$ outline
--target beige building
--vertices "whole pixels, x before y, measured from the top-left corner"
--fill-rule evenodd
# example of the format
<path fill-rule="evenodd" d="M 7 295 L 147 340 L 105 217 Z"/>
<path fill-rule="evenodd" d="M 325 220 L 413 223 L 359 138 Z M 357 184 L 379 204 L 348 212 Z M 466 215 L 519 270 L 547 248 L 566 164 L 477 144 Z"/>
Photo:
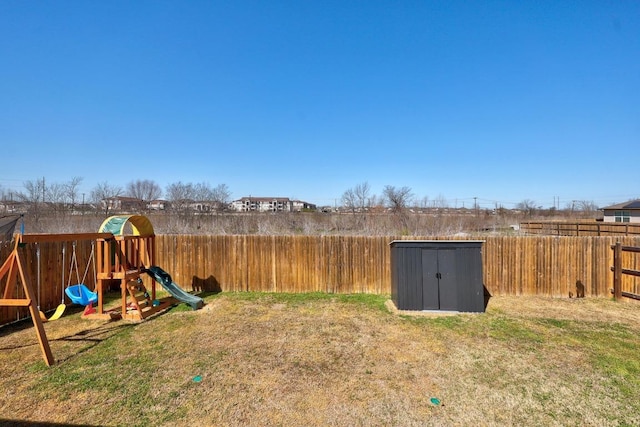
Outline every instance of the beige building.
<path fill-rule="evenodd" d="M 299 212 L 305 210 L 316 210 L 316 205 L 306 202 L 298 200 L 291 200 L 285 197 L 243 197 L 240 199 L 236 200 L 231 203 L 231 209 L 240 212 Z"/>
<path fill-rule="evenodd" d="M 602 209 L 604 214 L 603 219 L 604 222 L 631 223 L 640 223 L 640 200 L 635 200 L 609 206 Z"/>

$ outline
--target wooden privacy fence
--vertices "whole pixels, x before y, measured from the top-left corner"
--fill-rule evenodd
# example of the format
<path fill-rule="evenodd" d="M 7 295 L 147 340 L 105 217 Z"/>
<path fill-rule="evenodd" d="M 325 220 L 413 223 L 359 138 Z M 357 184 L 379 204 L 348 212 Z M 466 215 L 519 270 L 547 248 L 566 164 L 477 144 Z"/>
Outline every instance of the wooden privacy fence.
<path fill-rule="evenodd" d="M 231 291 L 298 292 L 370 293 L 391 294 L 389 242 L 399 237 L 303 236 L 165 236 L 157 236 L 157 262 L 173 276 L 175 282 L 188 288 Z M 640 242 L 639 237 L 562 237 L 532 236 L 528 237 L 487 237 L 483 246 L 483 270 L 485 287 L 493 295 L 538 295 L 567 297 L 570 291 L 574 293 L 577 279 L 584 283 L 586 296 L 609 296 L 613 283 L 611 268 L 613 256 L 610 246 L 618 241 L 628 246 Z"/>
<path fill-rule="evenodd" d="M 403 237 L 317 236 L 266 236 L 244 235 L 222 236 L 184 235 L 157 235 L 156 240 L 156 263 L 171 275 L 176 283 L 188 291 L 243 291 L 358 293 L 391 294 L 389 242 Z M 570 291 L 575 294 L 575 283 L 579 280 L 584 284 L 586 296 L 609 297 L 613 286 L 613 275 L 610 268 L 613 263 L 613 252 L 610 247 L 619 241 L 624 246 L 640 246 L 640 237 L 575 237 L 519 236 L 515 237 L 486 237 L 482 252 L 484 284 L 491 295 L 532 295 L 568 297 Z M 62 243 L 40 244 L 41 256 L 40 306 L 42 310 L 53 310 L 61 301 L 61 275 L 64 268 L 66 278 L 69 272 L 70 243 L 67 243 L 66 265 L 62 265 Z M 23 247 L 26 273 L 36 284 L 36 258 L 33 244 Z M 85 266 L 91 250 L 91 242 L 78 242 L 77 250 L 81 271 Z M 4 307 L 0 313 L 0 323 L 15 320 L 21 314 Z M 637 261 L 627 260 L 624 268 L 638 269 Z M 94 285 L 94 277 L 88 277 L 86 283 L 91 289 Z M 624 282 L 628 289 L 638 286 L 635 282 Z M 2 261 L 10 252 L 3 247 Z"/>
<path fill-rule="evenodd" d="M 520 223 L 520 230 L 526 234 L 535 235 L 568 236 L 640 236 L 640 224 L 634 223 L 599 222 L 593 221 L 584 222 L 549 221 L 526 221 Z"/>

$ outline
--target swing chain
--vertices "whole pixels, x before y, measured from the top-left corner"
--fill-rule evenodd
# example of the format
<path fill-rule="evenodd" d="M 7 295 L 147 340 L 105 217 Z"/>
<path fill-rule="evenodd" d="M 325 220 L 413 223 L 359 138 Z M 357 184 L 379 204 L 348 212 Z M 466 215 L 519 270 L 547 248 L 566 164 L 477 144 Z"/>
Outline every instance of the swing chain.
<path fill-rule="evenodd" d="M 91 250 L 83 276 L 81 281 L 80 279 L 78 263 L 76 251 L 76 242 L 74 241 L 72 245 L 72 254 L 70 266 L 70 271 L 68 279 L 67 287 L 71 286 L 71 277 L 75 266 L 76 279 L 78 284 L 84 283 L 87 277 L 90 266 L 93 262 L 95 272 L 95 259 L 94 261 L 95 244 L 92 240 L 91 245 Z"/>

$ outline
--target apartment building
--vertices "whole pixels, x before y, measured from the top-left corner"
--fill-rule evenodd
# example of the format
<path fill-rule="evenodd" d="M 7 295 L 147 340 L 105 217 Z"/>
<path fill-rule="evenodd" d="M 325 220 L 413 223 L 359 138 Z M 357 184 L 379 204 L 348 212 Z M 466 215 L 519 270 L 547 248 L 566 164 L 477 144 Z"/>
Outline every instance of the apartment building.
<path fill-rule="evenodd" d="M 240 212 L 299 212 L 305 210 L 316 210 L 316 205 L 299 200 L 292 200 L 286 197 L 253 197 L 249 196 L 236 200 L 231 203 L 231 209 Z"/>

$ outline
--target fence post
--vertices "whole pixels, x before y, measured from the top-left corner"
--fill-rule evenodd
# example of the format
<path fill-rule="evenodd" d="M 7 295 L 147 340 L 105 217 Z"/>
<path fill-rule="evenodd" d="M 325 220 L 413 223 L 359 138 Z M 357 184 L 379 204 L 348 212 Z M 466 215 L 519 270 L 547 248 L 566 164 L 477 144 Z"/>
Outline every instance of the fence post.
<path fill-rule="evenodd" d="M 613 248 L 614 250 L 614 266 L 613 270 L 614 274 L 614 278 L 613 282 L 614 288 L 614 297 L 616 300 L 620 300 L 622 296 L 622 291 L 621 287 L 622 283 L 622 244 L 618 241 Z"/>

